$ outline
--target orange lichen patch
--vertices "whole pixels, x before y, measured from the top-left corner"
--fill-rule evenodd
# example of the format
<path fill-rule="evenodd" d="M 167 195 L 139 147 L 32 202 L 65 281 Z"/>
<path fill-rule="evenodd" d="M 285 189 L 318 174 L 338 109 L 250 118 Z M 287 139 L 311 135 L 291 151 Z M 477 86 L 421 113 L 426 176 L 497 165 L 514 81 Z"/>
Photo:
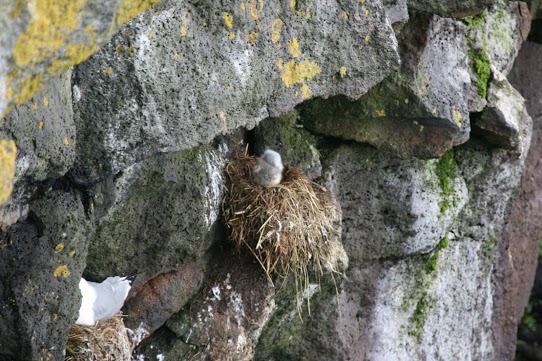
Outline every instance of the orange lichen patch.
<path fill-rule="evenodd" d="M 340 68 L 339 73 L 342 79 L 343 78 L 347 75 L 346 74 L 347 71 L 346 66 L 345 68 L 344 66 Z"/>
<path fill-rule="evenodd" d="M 33 105 L 33 109 L 36 110 L 38 106 L 36 101 L 35 103 L 34 101 Z"/>
<path fill-rule="evenodd" d="M 259 34 L 256 32 L 251 32 L 247 37 L 247 41 L 250 45 L 254 46 L 256 44 Z"/>
<path fill-rule="evenodd" d="M 285 86 L 289 87 L 295 84 L 300 84 L 306 81 L 310 81 L 317 75 L 321 73 L 320 67 L 315 63 L 306 59 L 298 63 L 292 60 L 284 65 L 284 69 L 282 75 L 281 73 L 281 78 Z"/>
<path fill-rule="evenodd" d="M 349 16 L 348 13 L 344 12 L 343 11 L 342 16 L 344 20 L 348 20 Z"/>
<path fill-rule="evenodd" d="M 55 278 L 60 277 L 62 277 L 67 278 L 70 274 L 70 272 L 67 265 L 59 265 L 55 270 L 53 274 Z"/>
<path fill-rule="evenodd" d="M 230 13 L 226 12 L 224 12 L 223 15 L 223 19 L 225 24 L 228 29 L 232 29 L 233 27 L 233 17 Z"/>
<path fill-rule="evenodd" d="M 231 32 L 228 34 L 228 38 L 231 40 L 235 39 L 235 32 Z"/>
<path fill-rule="evenodd" d="M 242 11 L 245 11 L 246 9 L 246 5 L 243 1 L 240 6 Z"/>
<path fill-rule="evenodd" d="M 77 251 L 73 250 L 69 252 L 69 256 L 72 257 L 74 257 L 76 253 L 76 252 Z"/>
<path fill-rule="evenodd" d="M 177 60 L 179 58 L 179 54 L 177 53 L 176 52 L 173 56 L 173 59 Z"/>
<path fill-rule="evenodd" d="M 161 0 L 124 0 L 120 6 L 115 16 L 114 24 L 121 25 L 127 22 L 135 16 L 144 11 L 151 6 L 159 2 Z"/>
<path fill-rule="evenodd" d="M 49 102 L 47 97 L 45 97 L 44 96 L 43 101 L 44 106 L 48 106 Z"/>
<path fill-rule="evenodd" d="M 56 254 L 60 252 L 64 249 L 65 245 L 62 243 L 60 243 L 56 245 L 54 250 Z"/>
<path fill-rule="evenodd" d="M 368 42 L 369 40 L 369 35 L 365 36 L 364 40 L 366 41 L 364 42 Z"/>
<path fill-rule="evenodd" d="M 7 201 L 12 192 L 15 174 L 16 158 L 17 149 L 14 141 L 12 140 L 0 139 L 0 204 L 1 204 Z"/>
<path fill-rule="evenodd" d="M 280 69 L 282 70 L 283 68 L 283 60 L 284 59 L 280 58 L 276 61 L 276 66 Z"/>
<path fill-rule="evenodd" d="M 296 0 L 290 0 L 290 7 L 293 9 L 295 9 L 296 5 L 297 1 L 296 3 Z"/>
<path fill-rule="evenodd" d="M 63 145 L 68 145 L 69 143 L 69 141 L 67 137 L 65 137 L 63 143 L 65 144 Z"/>
<path fill-rule="evenodd" d="M 293 58 L 296 58 L 300 56 L 301 54 L 301 52 L 299 48 L 299 44 L 297 38 L 293 37 L 288 43 L 288 50 L 290 54 Z"/>
<path fill-rule="evenodd" d="M 104 69 L 104 73 L 109 75 L 113 73 L 113 68 L 110 66 Z"/>
<path fill-rule="evenodd" d="M 42 120 L 39 124 L 39 129 L 43 129 L 44 125 L 44 123 Z"/>
<path fill-rule="evenodd" d="M 180 27 L 180 33 L 182 37 L 185 37 L 187 34 L 187 29 L 184 25 Z"/>

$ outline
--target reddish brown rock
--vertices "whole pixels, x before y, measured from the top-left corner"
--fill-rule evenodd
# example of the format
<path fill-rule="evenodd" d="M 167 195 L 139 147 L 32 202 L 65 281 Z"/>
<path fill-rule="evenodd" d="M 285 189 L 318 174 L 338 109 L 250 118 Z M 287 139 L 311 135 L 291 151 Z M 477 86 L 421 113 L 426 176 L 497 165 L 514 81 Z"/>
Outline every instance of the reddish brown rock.
<path fill-rule="evenodd" d="M 129 327 L 136 328 L 142 323 L 145 330 L 151 333 L 163 325 L 170 316 L 181 309 L 201 286 L 203 282 L 205 265 L 203 259 L 198 259 L 174 271 L 158 275 L 147 282 L 134 291 L 132 296 L 127 300 L 124 310 L 130 317 L 126 320 Z"/>
<path fill-rule="evenodd" d="M 507 234 L 507 239 L 502 244 L 500 251 L 503 267 L 500 277 L 504 277 L 502 287 L 502 299 L 496 299 L 495 319 L 502 333 L 499 354 L 504 361 L 513 359 L 515 347 L 517 326 L 520 322 L 525 308 L 528 302 L 531 288 L 533 284 L 536 269 L 538 254 L 538 239 L 542 232 L 542 225 L 539 221 L 542 217 L 542 164 L 540 160 L 542 156 L 542 104 L 539 93 L 539 85 L 542 80 L 542 67 L 539 60 L 542 55 L 542 45 L 529 42 L 523 45 L 510 76 L 510 81 L 526 99 L 528 111 L 533 117 L 533 131 L 530 149 L 525 164 L 525 171 L 522 182 L 521 191 L 514 206 Z"/>

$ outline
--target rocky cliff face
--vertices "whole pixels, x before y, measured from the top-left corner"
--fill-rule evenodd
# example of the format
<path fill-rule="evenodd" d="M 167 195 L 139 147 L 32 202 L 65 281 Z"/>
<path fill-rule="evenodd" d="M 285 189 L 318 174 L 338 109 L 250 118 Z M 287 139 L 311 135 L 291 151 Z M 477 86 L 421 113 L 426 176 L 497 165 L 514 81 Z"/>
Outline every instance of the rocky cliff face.
<path fill-rule="evenodd" d="M 539 213 L 520 211 L 532 192 L 518 198 L 524 167 L 537 160 L 528 155 L 533 124 L 523 98 L 507 79 L 530 24 L 529 6 L 521 2 L 485 1 L 294 1 L 257 0 L 234 2 L 208 0 L 186 1 L 143 1 L 129 5 L 89 0 L 65 7 L 57 0 L 50 23 L 33 2 L 17 1 L 3 17 L 0 29 L 2 97 L 0 112 L 6 113 L 0 128 L 0 197 L 6 200 L 0 208 L 0 359 L 5 360 L 63 359 L 68 330 L 75 320 L 80 301 L 77 285 L 81 274 L 92 281 L 119 274 L 139 273 L 125 308 L 127 326 L 149 333 L 135 353 L 148 359 L 195 360 L 512 360 L 516 329 L 534 274 L 536 259 L 520 252 L 537 246 L 536 236 L 519 237 L 521 227 L 537 219 Z M 342 241 L 350 263 L 342 275 L 325 276 L 302 291 L 303 311 L 297 311 L 295 286 L 288 280 L 272 285 L 250 254 L 234 254 L 221 218 L 225 163 L 246 146 L 258 154 L 268 146 L 281 152 L 285 164 L 293 165 L 334 192 L 343 210 Z M 517 69 L 514 82 L 534 100 L 533 86 L 538 80 Z M 49 24 L 52 31 L 28 51 L 24 42 Z"/>

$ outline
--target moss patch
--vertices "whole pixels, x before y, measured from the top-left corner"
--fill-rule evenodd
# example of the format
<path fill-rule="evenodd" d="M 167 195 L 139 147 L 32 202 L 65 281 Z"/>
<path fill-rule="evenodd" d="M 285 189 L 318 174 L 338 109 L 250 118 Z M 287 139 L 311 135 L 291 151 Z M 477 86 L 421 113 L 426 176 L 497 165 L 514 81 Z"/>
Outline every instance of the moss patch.
<path fill-rule="evenodd" d="M 482 48 L 475 47 L 474 34 L 477 31 L 483 31 L 482 27 L 485 23 L 486 13 L 485 11 L 478 15 L 464 18 L 463 21 L 468 27 L 467 36 L 467 42 L 469 49 L 467 54 L 472 67 L 476 75 L 476 83 L 478 95 L 484 98 L 487 96 L 487 90 L 491 74 L 490 61 L 486 49 L 486 45 L 485 36 L 483 37 Z"/>
<path fill-rule="evenodd" d="M 449 242 L 446 237 L 441 240 L 430 254 L 423 256 L 423 261 L 418 267 L 416 271 L 415 282 L 412 288 L 412 292 L 406 296 L 402 306 L 405 312 L 415 303 L 414 310 L 407 325 L 401 327 L 407 331 L 407 334 L 415 339 L 417 343 L 421 342 L 423 331 L 427 316 L 427 312 L 436 305 L 437 299 L 429 293 L 429 289 L 436 277 L 436 273 L 440 252 L 449 246 Z"/>
<path fill-rule="evenodd" d="M 454 188 L 455 182 L 454 175 L 457 164 L 456 163 L 453 149 L 446 152 L 438 161 L 436 167 L 436 172 L 443 195 L 443 198 L 439 204 L 441 216 L 445 214 L 447 210 L 457 205 L 457 201 L 454 196 L 455 186 Z"/>

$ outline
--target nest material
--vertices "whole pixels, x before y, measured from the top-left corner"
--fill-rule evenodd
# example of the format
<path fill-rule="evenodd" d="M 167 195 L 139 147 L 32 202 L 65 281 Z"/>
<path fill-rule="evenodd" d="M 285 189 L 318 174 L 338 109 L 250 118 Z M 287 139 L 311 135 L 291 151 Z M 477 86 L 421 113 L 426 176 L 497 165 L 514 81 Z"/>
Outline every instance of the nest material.
<path fill-rule="evenodd" d="M 340 239 L 340 231 L 342 214 L 338 203 L 331 192 L 309 180 L 304 174 L 292 167 L 285 167 L 282 182 L 277 187 L 266 188 L 254 182 L 251 173 L 257 158 L 243 153 L 226 165 L 227 190 L 223 206 L 223 215 L 230 230 L 230 238 L 239 251 L 246 246 L 258 260 L 270 279 L 272 272 L 284 277 L 293 272 L 299 290 L 304 290 L 308 285 L 308 275 L 310 270 L 315 270 L 318 276 L 325 272 L 339 272 L 340 268 L 346 267 L 348 261 Z"/>
<path fill-rule="evenodd" d="M 66 356 L 65 361 L 128 361 L 132 360 L 132 352 L 135 346 L 128 334 L 128 330 L 125 326 L 122 317 L 120 313 L 105 321 L 100 321 L 94 326 L 89 326 L 75 325 L 70 329 L 66 349 Z"/>

